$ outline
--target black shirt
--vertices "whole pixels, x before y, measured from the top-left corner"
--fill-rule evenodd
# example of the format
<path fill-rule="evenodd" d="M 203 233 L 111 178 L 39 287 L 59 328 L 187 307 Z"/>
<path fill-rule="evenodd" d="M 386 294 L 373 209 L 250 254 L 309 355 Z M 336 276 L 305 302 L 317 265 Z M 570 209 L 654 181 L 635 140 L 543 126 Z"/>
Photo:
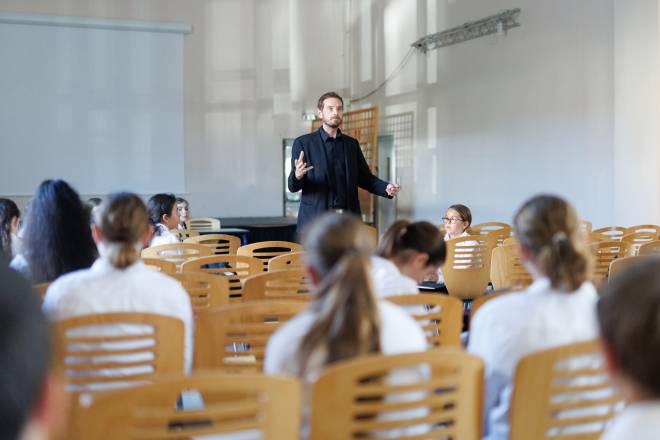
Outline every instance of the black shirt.
<path fill-rule="evenodd" d="M 332 138 L 323 128 L 320 128 L 320 135 L 323 142 L 328 168 L 328 178 L 330 186 L 330 193 L 329 208 L 347 209 L 347 182 L 346 159 L 345 149 L 341 132 L 338 129 L 336 138 Z"/>

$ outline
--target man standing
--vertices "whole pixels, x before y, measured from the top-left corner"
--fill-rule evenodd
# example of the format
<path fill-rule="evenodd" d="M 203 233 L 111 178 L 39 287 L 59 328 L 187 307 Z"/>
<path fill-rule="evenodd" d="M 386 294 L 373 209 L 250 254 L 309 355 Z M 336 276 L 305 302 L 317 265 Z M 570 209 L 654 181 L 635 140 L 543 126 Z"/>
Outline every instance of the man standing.
<path fill-rule="evenodd" d="M 322 121 L 322 126 L 318 131 L 298 137 L 294 142 L 292 149 L 292 163 L 291 172 L 288 178 L 288 187 L 291 192 L 302 191 L 302 195 L 297 227 L 299 234 L 306 224 L 325 211 L 351 212 L 361 216 L 361 212 L 358 197 L 358 186 L 374 194 L 384 197 L 393 198 L 399 191 L 401 186 L 383 181 L 372 174 L 361 150 L 358 141 L 342 133 L 339 129 L 343 115 L 343 99 L 335 92 L 328 92 L 319 97 L 317 114 Z"/>

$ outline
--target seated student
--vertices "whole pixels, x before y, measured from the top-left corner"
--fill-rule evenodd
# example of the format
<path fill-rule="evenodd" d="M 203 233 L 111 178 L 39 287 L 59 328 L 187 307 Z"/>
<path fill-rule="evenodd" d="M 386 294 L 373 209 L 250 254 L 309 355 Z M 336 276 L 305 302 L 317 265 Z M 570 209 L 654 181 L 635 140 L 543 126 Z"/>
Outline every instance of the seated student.
<path fill-rule="evenodd" d="M 16 204 L 12 200 L 4 198 L 0 198 L 0 253 L 9 259 L 20 253 L 20 240 L 18 236 L 21 214 Z"/>
<path fill-rule="evenodd" d="M 187 200 L 177 196 L 176 201 L 177 210 L 179 214 L 179 218 L 178 229 L 188 229 L 186 223 L 190 218 L 190 213 L 189 204 Z"/>
<path fill-rule="evenodd" d="M 47 290 L 43 306 L 44 310 L 51 319 L 60 320 L 72 317 L 97 313 L 124 312 L 136 312 L 153 313 L 176 317 L 183 321 L 185 329 L 185 367 L 188 372 L 191 366 L 193 329 L 192 310 L 189 296 L 179 283 L 172 278 L 149 269 L 139 260 L 141 247 L 151 238 L 151 229 L 145 205 L 137 195 L 129 193 L 117 193 L 109 196 L 101 206 L 97 224 L 93 224 L 93 233 L 99 249 L 100 257 L 90 269 L 78 271 L 59 278 Z"/>
<path fill-rule="evenodd" d="M 148 206 L 149 218 L 153 226 L 153 236 L 150 241 L 149 247 L 166 244 L 172 244 L 179 243 L 178 237 L 169 231 L 178 228 L 179 222 L 179 215 L 176 204 L 176 199 L 174 195 L 161 193 L 151 197 L 148 202 Z"/>
<path fill-rule="evenodd" d="M 71 271 L 89 267 L 97 257 L 97 250 L 91 235 L 89 213 L 75 190 L 63 180 L 46 180 L 39 185 L 31 202 L 27 217 L 23 240 L 23 252 L 12 260 L 11 267 L 36 283 L 51 282 L 61 275 Z"/>
<path fill-rule="evenodd" d="M 369 273 L 369 264 L 374 245 L 373 237 L 364 231 L 362 222 L 354 216 L 329 213 L 319 218 L 306 233 L 303 240 L 306 251 L 306 268 L 315 291 L 315 299 L 311 306 L 278 329 L 268 342 L 265 358 L 264 371 L 268 374 L 290 375 L 302 378 L 305 384 L 303 411 L 303 436 L 308 436 L 309 398 L 309 384 L 317 379 L 324 366 L 346 359 L 372 353 L 393 354 L 426 350 L 426 340 L 420 327 L 404 310 L 386 301 L 376 299 L 373 293 Z M 416 372 L 402 372 L 417 377 L 424 373 Z"/>
<path fill-rule="evenodd" d="M 657 440 L 660 434 L 660 259 L 654 258 L 629 269 L 611 282 L 605 287 L 598 303 L 597 312 L 604 355 L 611 378 L 622 394 L 628 405 L 603 435 L 602 440 Z"/>
<path fill-rule="evenodd" d="M 38 295 L 34 293 L 25 279 L 6 267 L 4 263 L 0 261 L 0 322 L 4 323 L 0 338 L 0 393 L 2 400 L 0 407 L 0 425 L 2 429 L 2 438 L 10 440 L 46 440 L 50 438 L 60 438 L 59 434 L 65 423 L 67 401 L 63 385 L 49 369 L 51 359 L 50 330 L 47 322 L 40 308 L 40 301 Z"/>
<path fill-rule="evenodd" d="M 394 223 L 383 235 L 378 246 L 377 256 L 372 257 L 371 262 L 372 266 L 371 271 L 374 290 L 377 297 L 381 298 L 393 295 L 406 294 L 414 294 L 418 292 L 418 285 L 431 274 L 435 273 L 446 258 L 446 246 L 438 229 L 435 225 L 427 222 L 412 222 L 402 220 Z"/>
<path fill-rule="evenodd" d="M 468 351 L 483 358 L 485 362 L 485 424 L 484 439 L 509 439 L 509 409 L 513 386 L 513 377 L 517 362 L 527 354 L 561 345 L 595 338 L 597 334 L 595 311 L 597 296 L 595 288 L 588 279 L 591 254 L 583 241 L 576 211 L 565 201 L 555 196 L 541 195 L 533 198 L 524 203 L 515 216 L 514 227 L 521 246 L 521 259 L 534 278 L 533 284 L 524 292 L 508 294 L 484 304 L 472 320 L 469 338 Z"/>
<path fill-rule="evenodd" d="M 469 235 L 469 229 L 472 219 L 471 211 L 467 206 L 460 204 L 456 204 L 450 206 L 447 210 L 443 221 L 446 233 L 444 237 L 445 241 L 455 238 Z"/>

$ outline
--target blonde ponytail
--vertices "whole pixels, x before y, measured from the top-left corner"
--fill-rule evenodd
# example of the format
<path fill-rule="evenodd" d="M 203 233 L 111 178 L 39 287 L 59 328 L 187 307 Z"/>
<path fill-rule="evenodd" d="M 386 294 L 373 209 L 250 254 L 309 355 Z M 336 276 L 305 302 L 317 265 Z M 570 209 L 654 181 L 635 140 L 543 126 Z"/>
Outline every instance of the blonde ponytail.
<path fill-rule="evenodd" d="M 125 269 L 140 259 L 141 240 L 148 228 L 149 222 L 149 216 L 145 205 L 137 195 L 130 193 L 117 193 L 109 196 L 107 200 L 101 204 L 98 226 L 105 240 L 99 244 L 99 251 L 102 256 L 111 262 L 113 266 L 119 269 Z"/>

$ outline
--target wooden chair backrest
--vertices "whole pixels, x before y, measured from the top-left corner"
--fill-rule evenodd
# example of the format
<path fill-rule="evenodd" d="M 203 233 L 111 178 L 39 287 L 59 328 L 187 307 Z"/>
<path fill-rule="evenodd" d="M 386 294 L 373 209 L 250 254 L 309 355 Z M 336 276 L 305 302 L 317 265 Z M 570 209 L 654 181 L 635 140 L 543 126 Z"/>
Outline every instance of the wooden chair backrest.
<path fill-rule="evenodd" d="M 210 217 L 194 217 L 186 221 L 187 229 L 196 230 L 216 230 L 221 229 L 221 223 L 219 219 Z"/>
<path fill-rule="evenodd" d="M 183 240 L 186 243 L 192 243 L 204 245 L 210 248 L 214 255 L 235 255 L 241 243 L 240 237 L 224 234 L 206 234 L 204 235 L 200 235 Z"/>
<path fill-rule="evenodd" d="M 495 289 L 510 289 L 515 288 L 517 289 L 526 287 L 532 283 L 532 277 L 523 264 L 520 258 L 519 251 L 519 245 L 515 244 L 511 245 L 505 245 L 494 248 L 492 252 L 490 278 Z"/>
<path fill-rule="evenodd" d="M 637 225 L 626 228 L 624 235 L 634 233 L 645 232 L 652 233 L 656 235 L 660 235 L 660 226 L 651 224 L 643 224 L 641 225 Z"/>
<path fill-rule="evenodd" d="M 232 305 L 203 311 L 197 315 L 195 325 L 194 369 L 198 370 L 205 369 L 221 369 L 228 372 L 260 372 L 263 367 L 263 362 L 266 345 L 270 337 L 281 325 L 306 307 L 306 303 L 299 301 L 270 301 L 266 302 L 252 302 Z"/>
<path fill-rule="evenodd" d="M 517 237 L 513 236 L 504 240 L 502 244 L 503 246 L 510 245 L 519 245 L 519 241 Z"/>
<path fill-rule="evenodd" d="M 43 300 L 49 287 L 51 283 L 52 282 L 43 282 L 45 283 L 40 283 L 33 285 L 33 288 L 37 294 L 39 294 L 40 298 Z"/>
<path fill-rule="evenodd" d="M 521 359 L 515 371 L 514 385 L 510 411 L 511 429 L 510 440 L 549 439 L 558 440 L 567 439 L 599 439 L 605 424 L 612 419 L 621 400 L 611 386 L 599 354 L 598 342 L 588 341 L 563 346 L 530 354 Z M 579 428 L 585 428 L 591 424 L 592 432 L 581 432 L 577 434 Z"/>
<path fill-rule="evenodd" d="M 161 259 L 174 263 L 178 266 L 191 259 L 201 257 L 212 255 L 211 249 L 201 245 L 188 243 L 178 243 L 176 244 L 167 244 L 149 247 L 142 250 L 141 254 L 142 258 Z"/>
<path fill-rule="evenodd" d="M 486 294 L 474 299 L 471 305 L 470 312 L 470 323 L 476 314 L 476 313 L 483 305 L 489 301 L 502 296 L 517 291 L 515 290 L 501 290 L 499 291 L 495 291 L 491 293 Z"/>
<path fill-rule="evenodd" d="M 496 244 L 497 236 L 489 235 L 473 235 L 452 239 L 446 242 L 447 246 L 447 259 L 442 269 L 445 280 L 445 285 L 450 295 L 463 299 L 470 299 L 480 296 L 486 291 L 490 278 L 491 257 L 492 251 Z"/>
<path fill-rule="evenodd" d="M 658 239 L 658 235 L 654 232 L 633 232 L 623 236 L 621 239 L 622 242 L 626 242 L 631 244 L 633 249 L 632 251 L 633 255 L 637 255 L 639 248 L 642 244 L 647 243 L 654 241 Z"/>
<path fill-rule="evenodd" d="M 170 275 L 179 281 L 190 296 L 192 308 L 195 313 L 209 308 L 227 305 L 230 300 L 230 291 L 229 282 L 225 277 L 199 272 L 183 272 Z"/>
<path fill-rule="evenodd" d="M 609 274 L 608 281 L 610 282 L 618 276 L 624 271 L 631 267 L 639 264 L 650 259 L 657 258 L 652 255 L 637 255 L 635 256 L 630 256 L 613 260 L 610 264 Z"/>
<path fill-rule="evenodd" d="M 263 272 L 268 270 L 268 263 L 271 258 L 291 252 L 299 252 L 304 250 L 301 245 L 296 243 L 284 241 L 264 241 L 241 246 L 237 251 L 237 255 L 241 255 L 254 257 L 262 261 L 263 269 L 262 267 Z"/>
<path fill-rule="evenodd" d="M 300 403 L 302 392 L 299 382 L 294 379 L 253 374 L 240 377 L 215 373 L 201 373 L 190 376 L 172 375 L 160 377 L 154 383 L 136 388 L 117 390 L 98 395 L 87 406 L 80 408 L 81 421 L 77 438 L 105 440 L 153 440 L 202 437 L 215 434 L 224 434 L 223 438 L 232 438 L 232 434 L 239 436 L 246 430 L 257 431 L 262 439 L 298 439 L 299 435 L 301 407 Z M 176 409 L 182 392 L 190 394 L 192 390 L 198 393 L 205 407 L 187 411 Z"/>
<path fill-rule="evenodd" d="M 593 283 L 601 283 L 606 281 L 609 275 L 609 270 L 611 262 L 616 259 L 632 255 L 633 249 L 630 243 L 619 241 L 599 241 L 591 244 L 591 248 L 594 259 L 594 263 L 592 279 Z"/>
<path fill-rule="evenodd" d="M 199 236 L 199 232 L 195 230 L 187 229 L 174 229 L 170 230 L 171 233 L 177 236 L 180 242 L 184 242 L 187 238 L 197 236 Z"/>
<path fill-rule="evenodd" d="M 294 300 L 299 300 L 308 301 L 312 299 L 310 288 L 309 281 L 304 270 L 300 269 L 289 269 L 285 270 L 255 274 L 243 280 L 243 289 L 242 296 L 244 301 Z"/>
<path fill-rule="evenodd" d="M 184 323 L 177 318 L 156 314 L 127 312 L 86 315 L 53 322 L 55 365 L 64 375 L 72 391 L 96 390 L 103 386 L 115 386 L 119 384 L 138 384 L 152 379 L 155 374 L 168 373 L 183 373 L 184 361 Z"/>
<path fill-rule="evenodd" d="M 509 224 L 501 222 L 485 222 L 470 227 L 471 234 L 476 235 L 495 235 L 497 242 L 497 246 L 503 245 L 504 240 L 511 237 L 512 228 Z"/>
<path fill-rule="evenodd" d="M 655 240 L 653 241 L 641 244 L 638 250 L 638 255 L 647 255 L 660 254 L 660 240 Z"/>
<path fill-rule="evenodd" d="M 234 299 L 239 299 L 242 294 L 242 280 L 254 274 L 261 273 L 262 269 L 262 262 L 256 258 L 243 256 L 231 255 L 215 255 L 189 260 L 181 265 L 181 272 L 202 272 L 219 276 L 224 276 L 229 283 L 230 293 L 230 297 Z"/>
<path fill-rule="evenodd" d="M 148 267 L 157 271 L 168 274 L 172 274 L 176 273 L 177 269 L 176 264 L 173 262 L 155 258 L 142 258 L 143 263 Z"/>
<path fill-rule="evenodd" d="M 445 295 L 429 294 L 420 294 L 388 296 L 386 299 L 405 308 L 410 311 L 408 306 L 421 306 L 413 308 L 415 312 L 426 310 L 424 313 L 413 313 L 413 317 L 419 322 L 423 329 L 430 347 L 447 346 L 461 347 L 461 332 L 463 320 L 463 303 L 459 299 Z"/>
<path fill-rule="evenodd" d="M 291 252 L 278 256 L 274 257 L 268 261 L 268 272 L 272 271 L 290 269 L 302 269 L 304 266 L 304 257 L 305 253 L 302 251 L 298 252 Z"/>
<path fill-rule="evenodd" d="M 619 226 L 610 226 L 596 229 L 591 231 L 591 241 L 617 241 L 621 239 L 625 234 L 626 228 Z"/>
<path fill-rule="evenodd" d="M 332 365 L 323 370 L 319 378 L 312 386 L 311 440 L 341 440 L 365 438 L 383 438 L 376 433 L 383 433 L 383 437 L 421 439 L 434 438 L 481 439 L 483 386 L 483 362 L 479 358 L 454 347 L 441 347 L 423 352 L 390 356 L 372 355 L 353 359 Z M 419 427 L 420 423 L 428 427 L 428 432 L 412 434 L 411 427 Z"/>

